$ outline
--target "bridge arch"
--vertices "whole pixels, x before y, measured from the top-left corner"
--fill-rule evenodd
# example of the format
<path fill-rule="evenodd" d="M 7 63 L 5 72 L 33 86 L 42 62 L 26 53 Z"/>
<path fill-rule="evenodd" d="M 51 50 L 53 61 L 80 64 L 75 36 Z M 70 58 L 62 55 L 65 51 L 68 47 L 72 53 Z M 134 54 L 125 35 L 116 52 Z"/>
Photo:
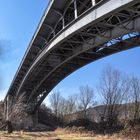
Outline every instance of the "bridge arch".
<path fill-rule="evenodd" d="M 139 2 L 135 0 L 118 0 L 117 2 L 114 0 L 107 0 L 105 1 L 100 1 L 100 5 L 95 6 L 91 8 L 85 12 L 77 14 L 77 18 L 75 13 L 75 9 L 71 11 L 73 11 L 73 18 L 68 23 L 65 29 L 63 23 L 64 18 L 59 15 L 61 23 L 56 25 L 54 29 L 56 32 L 56 34 L 51 33 L 49 37 L 50 37 L 49 42 L 45 43 L 44 47 L 36 57 L 29 68 L 26 72 L 18 87 L 15 92 L 17 96 L 21 94 L 26 91 L 27 96 L 28 98 L 27 103 L 29 103 L 34 99 L 38 99 L 34 109 L 35 111 L 51 90 L 63 79 L 71 73 L 81 67 L 91 62 L 111 54 L 131 48 L 140 45 L 140 39 L 139 35 L 140 27 L 139 25 L 140 21 L 140 9 L 138 8 Z M 117 3 L 110 8 L 106 8 L 115 2 Z M 72 4 L 72 8 L 75 8 L 74 4 Z M 92 4 L 90 0 L 89 5 Z"/>

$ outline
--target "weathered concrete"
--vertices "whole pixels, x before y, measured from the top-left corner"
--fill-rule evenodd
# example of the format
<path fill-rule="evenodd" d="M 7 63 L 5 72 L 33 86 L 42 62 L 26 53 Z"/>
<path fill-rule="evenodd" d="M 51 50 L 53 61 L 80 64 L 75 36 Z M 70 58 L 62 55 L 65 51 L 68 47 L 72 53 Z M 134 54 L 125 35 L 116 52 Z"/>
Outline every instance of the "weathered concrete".
<path fill-rule="evenodd" d="M 36 126 L 38 122 L 37 113 L 33 114 L 32 111 L 33 105 L 34 107 L 35 102 L 33 102 L 27 105 L 26 101 L 26 97 L 25 94 L 27 93 L 23 93 L 20 97 L 18 97 L 17 101 L 12 108 L 8 113 L 8 115 L 7 113 L 8 117 L 7 120 L 11 121 L 12 125 L 15 130 L 22 130 L 20 129 L 26 130 L 30 130 Z"/>

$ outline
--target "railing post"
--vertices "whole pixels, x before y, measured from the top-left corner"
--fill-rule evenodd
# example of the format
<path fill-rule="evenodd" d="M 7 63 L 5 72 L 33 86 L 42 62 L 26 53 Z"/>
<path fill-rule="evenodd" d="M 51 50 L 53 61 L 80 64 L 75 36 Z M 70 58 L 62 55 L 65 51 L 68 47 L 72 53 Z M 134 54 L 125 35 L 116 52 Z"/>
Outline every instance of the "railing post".
<path fill-rule="evenodd" d="M 63 30 L 65 26 L 65 20 L 63 15 L 62 22 Z"/>
<path fill-rule="evenodd" d="M 77 14 L 77 2 L 78 1 L 74 0 L 74 11 L 75 19 L 76 19 L 78 15 Z"/>
<path fill-rule="evenodd" d="M 96 3 L 95 0 L 92 0 L 92 5 L 93 7 Z"/>

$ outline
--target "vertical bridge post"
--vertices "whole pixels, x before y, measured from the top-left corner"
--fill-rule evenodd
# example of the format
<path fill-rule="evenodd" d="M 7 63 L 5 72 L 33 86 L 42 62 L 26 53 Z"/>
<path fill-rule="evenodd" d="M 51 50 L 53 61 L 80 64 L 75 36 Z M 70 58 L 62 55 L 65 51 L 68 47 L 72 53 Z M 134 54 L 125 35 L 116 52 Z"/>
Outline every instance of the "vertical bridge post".
<path fill-rule="evenodd" d="M 13 100 L 14 100 L 12 95 L 7 95 L 7 96 L 4 102 L 4 115 L 3 113 L 4 120 L 9 120 L 9 116 L 12 110 L 13 104 Z"/>
<path fill-rule="evenodd" d="M 74 9 L 75 19 L 76 19 L 78 15 L 77 14 L 77 0 L 74 0 Z"/>
<path fill-rule="evenodd" d="M 3 117 L 4 115 L 4 120 L 8 120 L 9 118 L 9 95 L 8 95 L 5 100 L 4 103 L 4 114 Z"/>
<path fill-rule="evenodd" d="M 5 121 L 7 118 L 7 96 L 4 102 L 4 114 L 3 115 Z"/>
<path fill-rule="evenodd" d="M 95 0 L 92 0 L 92 5 L 93 7 L 96 3 Z"/>

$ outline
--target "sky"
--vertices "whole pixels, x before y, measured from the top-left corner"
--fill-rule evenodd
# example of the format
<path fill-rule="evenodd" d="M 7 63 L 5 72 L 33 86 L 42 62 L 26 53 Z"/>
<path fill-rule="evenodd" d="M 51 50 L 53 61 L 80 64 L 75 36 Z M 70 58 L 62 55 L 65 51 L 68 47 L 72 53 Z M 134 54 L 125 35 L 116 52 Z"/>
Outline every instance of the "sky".
<path fill-rule="evenodd" d="M 4 99 L 4 98 L 9 87 L 20 63 L 27 48 L 35 31 L 40 20 L 48 3 L 48 0 L 0 0 L 0 50 L 2 50 L 2 56 L 0 56 L 0 100 Z M 83 67 L 67 77 L 56 86 L 54 90 L 56 91 L 60 91 L 63 96 L 68 97 L 69 95 L 78 93 L 79 86 L 88 85 L 94 88 L 96 88 L 99 78 L 103 69 L 107 65 L 111 65 L 115 68 L 129 75 L 133 74 L 140 78 L 140 47 L 132 49 L 119 53 L 101 59 Z M 49 99 L 46 97 L 45 102 L 47 103 Z"/>

